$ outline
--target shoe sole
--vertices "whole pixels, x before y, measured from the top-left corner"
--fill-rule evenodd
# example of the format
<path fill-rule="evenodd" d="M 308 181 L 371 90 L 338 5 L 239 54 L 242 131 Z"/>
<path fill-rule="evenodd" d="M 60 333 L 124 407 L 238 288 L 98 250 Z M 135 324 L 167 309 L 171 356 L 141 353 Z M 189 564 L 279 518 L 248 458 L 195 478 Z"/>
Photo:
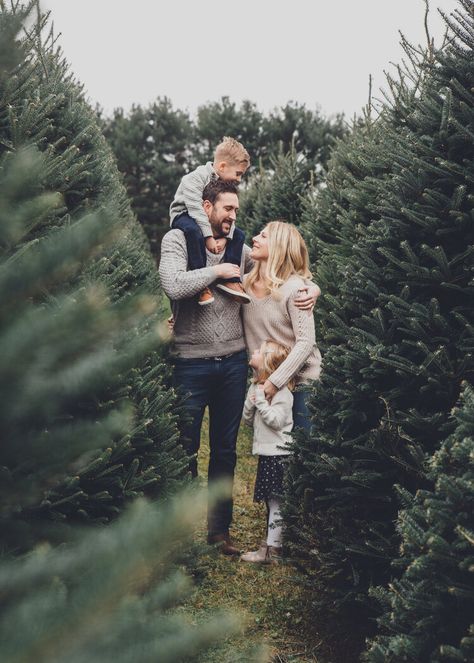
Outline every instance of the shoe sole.
<path fill-rule="evenodd" d="M 251 301 L 250 297 L 248 295 L 244 294 L 241 295 L 237 293 L 233 290 L 221 284 L 217 284 L 217 286 L 216 287 L 227 294 L 231 295 L 234 299 L 236 301 L 243 303 L 250 303 Z"/>
<path fill-rule="evenodd" d="M 205 301 L 198 301 L 198 305 L 203 306 L 205 306 L 214 303 L 215 299 L 213 297 L 212 299 Z"/>

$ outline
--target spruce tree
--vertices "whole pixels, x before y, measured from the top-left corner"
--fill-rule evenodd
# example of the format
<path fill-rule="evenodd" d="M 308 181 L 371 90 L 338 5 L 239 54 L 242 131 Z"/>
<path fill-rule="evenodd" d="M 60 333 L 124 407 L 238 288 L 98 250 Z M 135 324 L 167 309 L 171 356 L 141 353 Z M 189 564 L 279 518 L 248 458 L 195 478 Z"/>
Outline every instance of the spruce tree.
<path fill-rule="evenodd" d="M 158 255 L 162 236 L 169 228 L 169 206 L 182 176 L 189 170 L 190 156 L 190 146 L 192 142 L 192 126 L 188 115 L 182 111 L 173 109 L 170 100 L 164 96 L 145 108 L 135 106 L 126 114 L 120 109 L 115 111 L 112 118 L 103 121 L 104 133 L 116 157 L 118 169 L 123 174 L 125 187 L 132 203 L 132 207 L 145 231 L 153 254 Z"/>
<path fill-rule="evenodd" d="M 65 515 L 81 500 L 90 515 L 103 513 L 102 503 L 109 506 L 124 469 L 105 460 L 129 453 L 129 440 L 146 447 L 147 417 L 155 417 L 154 407 L 169 408 L 165 397 L 154 403 L 149 394 L 159 395 L 158 383 L 139 385 L 139 381 L 157 380 L 151 370 L 142 370 L 160 338 L 155 323 L 148 320 L 157 306 L 156 297 L 138 290 L 119 297 L 112 280 L 103 278 L 104 259 L 111 257 L 117 265 L 126 262 L 116 246 L 124 231 L 113 200 L 109 210 L 104 204 L 94 212 L 68 216 L 68 223 L 58 223 L 68 211 L 62 194 L 47 189 L 48 178 L 57 166 L 51 156 L 33 145 L 3 149 L 0 155 L 0 333 L 3 351 L 0 358 L 0 492 L 2 508 L 0 516 L 1 547 L 0 566 L 0 660 L 7 662 L 98 662 L 196 661 L 207 649 L 235 631 L 238 622 L 229 615 L 209 615 L 197 626 L 192 626 L 172 608 L 189 592 L 189 578 L 177 567 L 205 510 L 205 500 L 193 493 L 168 502 L 165 510 L 138 499 L 121 520 L 103 528 L 72 527 L 73 517 L 67 519 L 67 531 L 38 516 L 38 509 Z M 0 80 L 3 91 L 12 67 L 22 67 L 27 49 L 16 38 L 29 9 L 14 6 L 14 12 L 0 15 L 0 33 L 11 45 L 0 54 Z M 146 479 L 156 482 L 156 474 L 142 467 L 137 453 L 127 467 L 126 481 L 120 489 L 123 496 L 143 492 Z M 160 451 L 152 442 L 142 456 L 147 460 Z M 165 417 L 152 425 L 162 435 L 168 425 Z M 44 496 L 58 492 L 58 503 L 46 506 Z M 178 466 L 173 449 L 164 468 Z M 111 487 L 97 494 L 99 480 L 111 482 Z M 63 485 L 62 505 L 57 486 Z M 134 371 L 133 380 L 123 380 Z"/>
<path fill-rule="evenodd" d="M 75 82 L 48 26 L 48 18 L 38 11 L 36 22 L 23 37 L 17 20 L 37 7 L 35 2 L 25 8 L 15 2 L 9 11 L 2 5 L 0 20 L 2 43 L 7 43 L 0 82 L 0 155 L 7 179 L 11 169 L 7 167 L 14 155 L 36 150 L 41 158 L 41 166 L 33 169 L 35 177 L 27 182 L 26 192 L 53 192 L 57 203 L 25 222 L 23 230 L 2 246 L 1 257 L 5 264 L 29 265 L 30 252 L 45 246 L 65 228 L 73 232 L 83 215 L 95 212 L 97 244 L 90 259 L 71 269 L 65 268 L 61 281 L 41 281 L 42 287 L 34 290 L 33 304 L 47 308 L 50 314 L 64 297 L 86 301 L 91 287 L 98 290 L 96 307 L 100 312 L 104 296 L 122 317 L 130 306 L 130 324 L 120 326 L 103 347 L 97 347 L 97 375 L 87 387 L 85 367 L 78 361 L 78 373 L 71 372 L 72 388 L 77 390 L 77 397 L 69 396 L 59 415 L 62 423 L 72 428 L 85 417 L 89 421 L 92 433 L 94 421 L 125 407 L 135 411 L 134 425 L 121 435 L 116 435 L 102 452 L 90 452 L 89 462 L 77 468 L 66 463 L 54 482 L 49 481 L 40 500 L 17 512 L 18 518 L 106 522 L 117 515 L 128 499 L 145 494 L 162 498 L 181 485 L 187 474 L 187 458 L 178 443 L 175 398 L 167 383 L 168 370 L 160 357 L 158 329 L 162 315 L 158 275 L 142 229 L 133 215 L 111 151 L 99 129 L 95 113 L 86 103 L 80 86 Z M 33 369 L 38 361 L 46 376 L 28 386 L 34 393 L 35 408 L 54 411 L 60 392 L 46 389 L 48 370 L 34 353 L 39 344 L 35 339 L 33 325 L 24 357 L 31 355 Z M 72 347 L 58 341 L 55 367 L 76 348 L 80 359 L 81 344 L 88 338 L 79 313 L 74 328 L 68 325 Z M 145 342 L 154 333 L 154 343 L 122 367 L 121 358 L 127 350 Z M 142 316 L 133 312 L 132 300 L 141 304 Z M 19 381 L 19 388 L 28 384 L 29 378 L 27 374 Z M 27 431 L 28 421 L 25 417 L 21 430 Z M 50 427 L 40 420 L 46 435 Z M 22 337 L 9 337 L 9 342 L 20 341 Z M 112 355 L 101 369 L 102 358 Z M 99 212 L 105 209 L 108 223 Z M 13 185 L 16 197 L 22 192 Z"/>
<path fill-rule="evenodd" d="M 474 393 L 472 387 L 466 384 L 459 405 L 453 412 L 456 428 L 430 460 L 428 468 L 428 477 L 434 485 L 430 490 L 419 490 L 414 497 L 404 492 L 403 497 L 408 506 L 399 514 L 397 527 L 401 538 L 400 557 L 393 563 L 402 570 L 401 578 L 393 580 L 388 591 L 374 590 L 374 594 L 381 599 L 387 611 L 378 621 L 382 632 L 372 643 L 364 659 L 373 663 L 395 663 L 409 661 L 416 663 L 434 663 L 474 660 Z"/>
<path fill-rule="evenodd" d="M 303 557 L 315 608 L 362 619 L 361 633 L 370 631 L 366 610 L 376 610 L 368 595 L 369 586 L 387 583 L 391 575 L 391 559 L 396 556 L 398 537 L 394 527 L 399 503 L 394 484 L 410 492 L 428 486 L 424 463 L 451 429 L 449 414 L 459 396 L 461 379 L 471 379 L 473 368 L 472 243 L 473 112 L 472 1 L 462 0 L 462 8 L 452 28 L 457 38 L 443 53 L 408 48 L 409 72 L 401 71 L 399 80 L 388 80 L 395 94 L 376 120 L 367 122 L 336 148 L 330 166 L 327 189 L 304 206 L 307 217 L 314 211 L 312 254 L 317 260 L 317 278 L 324 292 L 315 313 L 320 322 L 318 340 L 323 350 L 323 373 L 312 394 L 312 434 L 297 436 L 290 468 L 285 515 L 292 554 Z"/>
<path fill-rule="evenodd" d="M 238 222 L 247 234 L 248 238 L 260 231 L 267 222 L 274 220 L 281 219 L 299 226 L 302 214 L 303 196 L 314 186 L 315 176 L 310 163 L 299 153 L 293 147 L 287 154 L 282 151 L 275 157 L 271 159 L 271 169 L 261 169 L 251 177 L 241 197 L 241 205 Z"/>

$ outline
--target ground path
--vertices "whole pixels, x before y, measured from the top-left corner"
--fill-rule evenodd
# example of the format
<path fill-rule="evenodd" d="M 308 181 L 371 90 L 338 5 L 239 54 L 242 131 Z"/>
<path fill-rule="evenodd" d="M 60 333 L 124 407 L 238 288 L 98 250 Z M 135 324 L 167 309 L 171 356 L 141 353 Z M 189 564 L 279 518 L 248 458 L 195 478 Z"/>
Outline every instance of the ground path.
<path fill-rule="evenodd" d="M 336 663 L 326 656 L 317 645 L 320 640 L 315 631 L 308 633 L 302 622 L 300 611 L 300 590 L 294 580 L 296 572 L 290 565 L 270 566 L 246 564 L 221 555 L 206 555 L 202 561 L 207 569 L 205 577 L 182 609 L 194 621 L 199 621 L 199 613 L 211 609 L 220 609 L 230 610 L 239 614 L 246 626 L 242 635 L 234 638 L 224 647 L 205 655 L 205 663 L 234 663 L 238 661 L 250 663 L 249 647 L 257 647 L 259 643 L 266 643 L 268 654 L 263 660 L 275 663 Z M 235 502 L 232 534 L 239 547 L 246 550 L 257 548 L 265 530 L 265 506 L 253 503 L 253 490 L 256 468 L 256 458 L 251 455 L 251 430 L 241 425 L 238 446 L 238 458 L 234 494 Z M 199 457 L 199 469 L 201 477 L 206 475 L 208 457 L 207 434 L 207 420 L 203 425 L 202 445 Z"/>

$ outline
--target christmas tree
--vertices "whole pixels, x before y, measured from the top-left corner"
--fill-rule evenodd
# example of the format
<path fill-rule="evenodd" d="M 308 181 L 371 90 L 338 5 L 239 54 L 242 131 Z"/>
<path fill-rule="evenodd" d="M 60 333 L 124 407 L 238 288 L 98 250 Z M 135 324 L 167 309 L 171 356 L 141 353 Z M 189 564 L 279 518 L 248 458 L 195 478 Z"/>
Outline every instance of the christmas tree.
<path fill-rule="evenodd" d="M 18 270 L 5 276 L 4 321 L 13 323 L 12 307 L 31 308 L 31 321 L 17 333 L 10 327 L 3 344 L 13 364 L 2 374 L 4 399 L 5 429 L 1 430 L 7 439 L 28 439 L 31 433 L 47 436 L 58 426 L 68 428 L 78 439 L 84 420 L 89 422 L 90 453 L 78 468 L 65 457 L 54 481 L 48 481 L 40 499 L 12 510 L 18 519 L 105 522 L 116 516 L 130 498 L 146 494 L 162 498 L 181 485 L 187 474 L 187 458 L 178 443 L 176 400 L 167 383 L 167 370 L 160 356 L 158 328 L 162 317 L 157 271 L 143 232 L 132 213 L 111 152 L 98 127 L 96 115 L 84 100 L 82 90 L 72 77 L 47 21 L 33 2 L 26 8 L 15 2 L 9 11 L 2 5 L 0 21 L 3 49 L 0 89 L 0 154 L 5 184 L 5 238 L 0 251 L 5 268 Z M 119 411 L 133 423 L 112 435 L 102 451 L 93 451 L 96 422 L 109 419 L 112 425 Z M 87 260 L 71 255 L 67 232 L 80 243 L 84 215 L 89 215 L 86 226 L 93 226 L 94 244 Z M 61 279 L 39 273 L 49 265 L 48 259 L 62 264 Z M 109 302 L 117 321 L 128 319 L 113 332 L 104 302 Z M 37 11 L 35 23 L 21 36 L 21 19 Z M 70 357 L 76 357 L 76 367 L 55 378 Z M 59 314 L 65 300 L 70 308 L 70 319 L 61 322 Z M 45 264 L 38 262 L 35 251 L 46 252 Z M 49 203 L 35 212 L 42 195 Z M 8 231 L 18 214 L 23 222 Z M 6 214 L 15 202 L 21 211 Z M 14 392 L 19 404 L 13 408 L 10 403 Z M 87 327 L 90 317 L 96 318 L 90 332 Z M 19 415 L 20 401 L 28 414 Z M 95 341 L 102 324 L 104 335 Z M 82 358 L 84 345 L 91 354 Z M 95 354 L 88 348 L 96 342 Z"/>
<path fill-rule="evenodd" d="M 49 179 L 65 171 L 78 177 L 81 171 L 74 148 L 69 164 L 44 146 L 39 138 L 15 142 L 15 132 L 21 133 L 13 107 L 4 104 L 7 89 L 16 89 L 16 105 L 51 132 L 52 124 L 41 112 L 41 102 L 21 101 L 29 79 L 24 79 L 24 89 L 16 88 L 15 75 L 35 62 L 28 43 L 18 40 L 21 24 L 34 5 L 24 9 L 18 5 L 0 15 L 0 34 L 9 46 L 0 52 L 0 78 L 3 140 L 0 161 L 0 336 L 4 350 L 0 360 L 0 431 L 1 556 L 0 561 L 0 659 L 5 662 L 140 661 L 194 661 L 218 641 L 236 631 L 235 618 L 208 614 L 199 626 L 192 626 L 173 609 L 190 588 L 189 578 L 180 567 L 197 523 L 203 518 L 206 500 L 194 493 L 168 501 L 165 509 L 137 499 L 122 518 L 105 527 L 72 526 L 83 508 L 85 520 L 104 521 L 121 509 L 125 501 L 147 489 L 147 481 L 161 495 L 169 494 L 172 480 L 181 483 L 181 457 L 175 446 L 174 418 L 165 414 L 173 400 L 163 394 L 156 352 L 159 336 L 156 293 L 144 286 L 126 288 L 122 270 L 130 274 L 129 262 L 142 243 L 140 231 L 133 242 L 132 220 L 118 216 L 115 200 L 70 215 L 66 201 L 69 195 L 81 207 L 80 189 L 49 190 Z M 146 255 L 134 278 L 149 282 Z M 161 478 L 154 467 L 176 473 Z M 55 106 L 54 94 L 50 92 L 49 111 Z M 120 249 L 127 238 L 129 250 Z"/>
<path fill-rule="evenodd" d="M 368 595 L 369 586 L 387 584 L 392 574 L 391 560 L 396 556 L 399 539 L 394 526 L 400 502 L 395 485 L 412 492 L 429 485 L 424 463 L 453 427 L 449 415 L 458 398 L 462 379 L 471 380 L 473 368 L 472 241 L 473 113 L 472 2 L 463 0 L 451 33 L 457 36 L 443 52 L 406 46 L 407 64 L 389 81 L 393 94 L 374 121 L 369 117 L 349 138 L 340 141 L 331 158 L 327 189 L 304 205 L 306 222 L 313 215 L 311 249 L 323 295 L 317 307 L 318 341 L 323 350 L 323 374 L 312 395 L 312 430 L 310 436 L 299 435 L 294 447 L 285 512 L 291 552 L 303 559 L 315 609 L 349 615 L 352 621 L 361 620 L 360 633 L 370 631 L 367 613 L 377 610 Z"/>
<path fill-rule="evenodd" d="M 308 190 L 313 190 L 316 177 L 311 163 L 293 147 L 286 154 L 281 150 L 277 156 L 270 159 L 270 169 L 260 168 L 249 180 L 248 185 L 244 190 L 242 195 L 238 223 L 245 231 L 248 239 L 259 232 L 269 221 L 281 219 L 299 226 L 302 215 L 303 207 L 303 196 L 307 195 Z"/>
<path fill-rule="evenodd" d="M 404 492 L 403 497 L 408 504 L 398 517 L 398 529 L 401 539 L 400 557 L 394 564 L 403 571 L 401 577 L 392 582 L 388 592 L 373 591 L 387 609 L 379 624 L 384 634 L 376 638 L 364 660 L 376 663 L 411 661 L 418 663 L 431 663 L 445 661 L 470 661 L 474 659 L 474 402 L 474 391 L 466 383 L 459 407 L 454 410 L 456 429 L 429 461 L 428 477 L 433 483 L 432 490 L 420 490 L 414 497 Z"/>

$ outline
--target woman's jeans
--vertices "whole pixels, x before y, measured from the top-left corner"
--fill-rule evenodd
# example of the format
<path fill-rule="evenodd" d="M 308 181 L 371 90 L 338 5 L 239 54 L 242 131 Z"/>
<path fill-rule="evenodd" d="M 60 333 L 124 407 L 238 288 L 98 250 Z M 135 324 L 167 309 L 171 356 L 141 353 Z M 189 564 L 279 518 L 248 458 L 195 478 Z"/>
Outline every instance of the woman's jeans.
<path fill-rule="evenodd" d="M 201 424 L 206 405 L 209 409 L 209 436 L 210 456 L 208 470 L 208 485 L 218 479 L 225 478 L 233 483 L 236 460 L 236 442 L 245 398 L 248 369 L 246 350 L 226 356 L 202 359 L 193 359 L 175 358 L 174 383 L 182 394 L 190 394 L 184 404 L 189 420 L 182 425 L 182 432 L 186 448 L 190 456 L 190 467 L 193 478 L 197 476 L 197 455 L 200 445 Z M 232 520 L 233 502 L 232 497 L 220 501 L 212 508 L 208 509 L 208 535 L 227 533 Z"/>
<path fill-rule="evenodd" d="M 294 401 L 293 402 L 293 411 L 294 429 L 299 428 L 309 431 L 311 426 L 310 417 L 310 413 L 308 408 L 308 404 L 310 397 L 310 390 L 307 388 L 300 388 L 293 392 Z"/>
<path fill-rule="evenodd" d="M 207 261 L 205 244 L 205 240 L 199 227 L 195 220 L 185 212 L 174 219 L 172 223 L 172 228 L 181 230 L 184 233 L 187 247 L 188 265 L 190 270 L 200 269 L 206 267 Z M 232 239 L 228 238 L 224 255 L 223 262 L 231 263 L 240 266 L 242 253 L 245 240 L 245 235 L 243 231 L 234 226 L 234 231 Z M 232 277 L 227 279 L 220 279 L 224 282 L 240 282 L 239 277 Z"/>

